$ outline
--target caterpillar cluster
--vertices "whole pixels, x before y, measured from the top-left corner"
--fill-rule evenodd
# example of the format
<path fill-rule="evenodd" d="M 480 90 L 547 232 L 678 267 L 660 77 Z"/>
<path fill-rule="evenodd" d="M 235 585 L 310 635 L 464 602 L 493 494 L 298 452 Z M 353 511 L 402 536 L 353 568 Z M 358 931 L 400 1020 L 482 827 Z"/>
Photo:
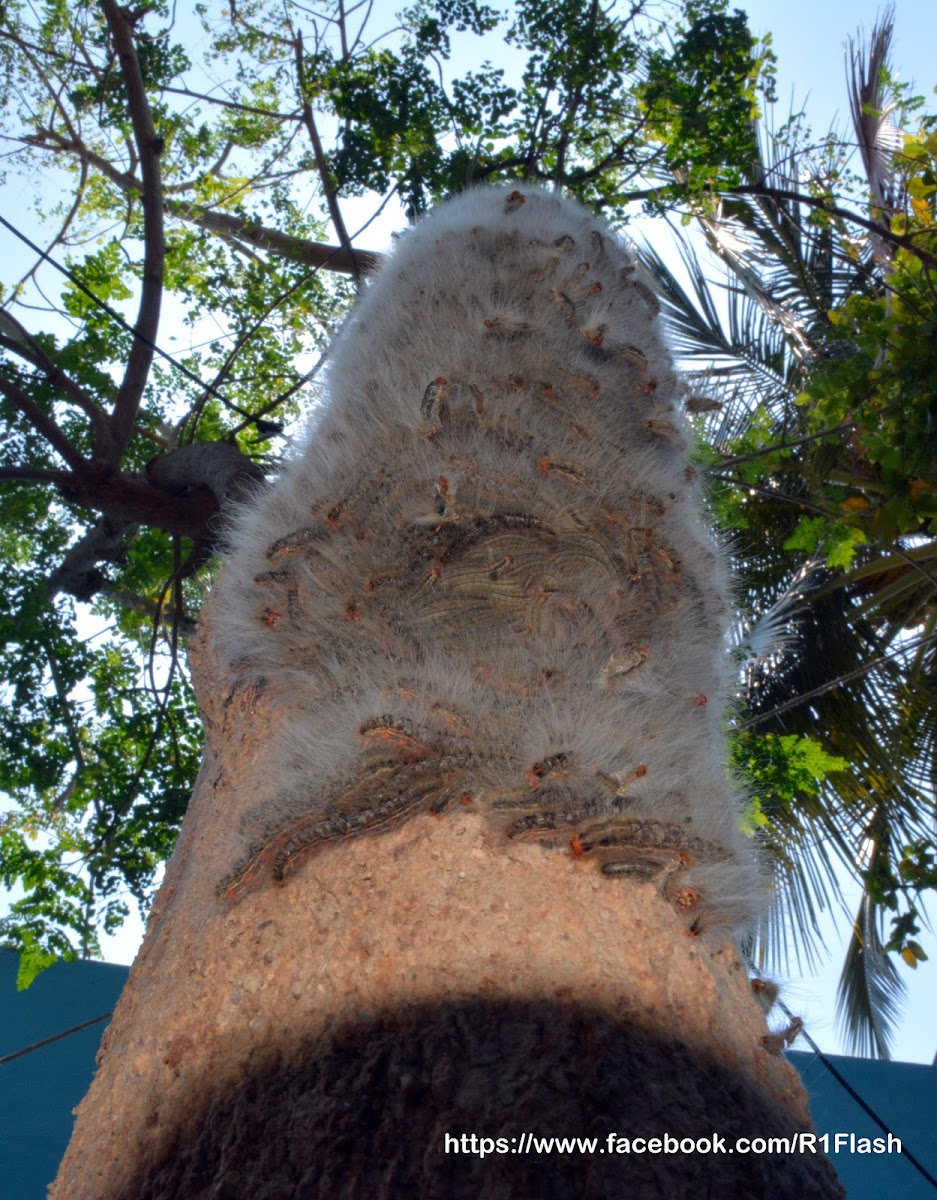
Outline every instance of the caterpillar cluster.
<path fill-rule="evenodd" d="M 269 879 L 284 879 L 310 855 L 336 839 L 380 831 L 414 813 L 473 803 L 510 839 L 532 839 L 598 865 L 606 875 L 654 880 L 694 933 L 704 926 L 738 927 L 747 923 L 763 892 L 752 846 L 740 830 L 740 800 L 726 774 L 723 732 L 728 592 L 719 548 L 703 522 L 699 484 L 688 460 L 687 393 L 663 341 L 657 296 L 628 248 L 583 207 L 550 191 L 524 186 L 475 188 L 442 205 L 403 238 L 340 333 L 332 351 L 327 402 L 316 412 L 301 453 L 236 518 L 215 602 L 214 628 L 235 677 L 265 682 L 278 698 L 279 787 L 244 820 L 244 853 L 218 891 L 232 901 Z"/>

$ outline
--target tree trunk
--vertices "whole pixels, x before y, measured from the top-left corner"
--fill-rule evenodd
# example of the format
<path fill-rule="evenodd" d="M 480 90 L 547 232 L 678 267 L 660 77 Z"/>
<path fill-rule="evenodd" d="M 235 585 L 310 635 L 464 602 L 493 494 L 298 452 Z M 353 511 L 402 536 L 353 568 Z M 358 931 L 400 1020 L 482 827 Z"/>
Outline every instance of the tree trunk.
<path fill-rule="evenodd" d="M 810 1128 L 803 1089 L 793 1067 L 763 1048 L 764 1020 L 731 940 L 687 937 L 684 922 L 649 883 L 607 879 L 577 859 L 530 844 L 508 844 L 470 807 L 442 816 L 420 815 L 381 836 L 346 840 L 322 851 L 295 880 L 221 909 L 214 887 L 231 855 L 231 814 L 265 790 L 277 767 L 269 752 L 271 702 L 252 691 L 225 697 L 221 679 L 203 681 L 211 739 L 197 790 L 131 976 L 105 1037 L 99 1069 L 52 1192 L 54 1200 L 210 1200 L 417 1197 L 688 1197 L 834 1197 L 843 1195 L 827 1160 L 812 1153 L 609 1153 L 608 1137 L 721 1139 L 791 1137 Z M 595 1151 L 545 1152 L 520 1147 L 525 1136 L 597 1138 Z M 507 1140 L 511 1152 L 480 1155 L 462 1135 Z"/>
<path fill-rule="evenodd" d="M 726 602 L 717 556 L 700 524 L 679 403 L 683 393 L 656 330 L 656 301 L 624 248 L 581 209 L 545 192 L 486 189 L 453 203 L 411 235 L 344 333 L 330 373 L 331 403 L 305 453 L 243 519 L 202 636 L 197 675 L 209 737 L 198 788 L 52 1195 L 58 1200 L 434 1197 L 841 1197 L 831 1166 L 808 1147 L 747 1154 L 736 1139 L 790 1138 L 810 1125 L 795 1071 L 764 1048 L 765 1026 L 730 934 L 752 909 L 759 885 L 720 747 Z M 549 1137 L 597 1139 L 572 1149 L 542 1144 Z"/>

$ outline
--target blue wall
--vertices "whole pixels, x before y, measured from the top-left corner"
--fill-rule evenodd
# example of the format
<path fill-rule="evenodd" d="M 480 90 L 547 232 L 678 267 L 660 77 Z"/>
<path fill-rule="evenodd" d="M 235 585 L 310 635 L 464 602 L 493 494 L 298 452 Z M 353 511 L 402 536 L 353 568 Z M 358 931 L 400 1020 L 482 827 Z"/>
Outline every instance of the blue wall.
<path fill-rule="evenodd" d="M 830 1155 L 851 1200 L 937 1200 L 937 1190 L 900 1154 L 863 1154 L 845 1150 L 833 1152 L 833 1138 L 836 1133 L 855 1134 L 857 1138 L 885 1138 L 884 1134 L 812 1052 L 790 1052 L 788 1058 L 798 1070 L 809 1095 L 812 1118 L 817 1132 L 830 1135 Z M 829 1061 L 931 1175 L 937 1178 L 937 1067 L 829 1055 Z"/>
<path fill-rule="evenodd" d="M 0 1197 L 4 1200 L 43 1200 L 71 1134 L 72 1111 L 89 1087 L 106 1021 L 100 1022 L 0 1066 Z M 42 974 L 26 992 L 16 992 L 17 954 L 0 949 L 0 1058 L 112 1010 L 126 979 L 128 968 L 89 962 L 59 964 Z M 832 1140 L 838 1132 L 872 1139 L 884 1135 L 813 1053 L 796 1052 L 789 1055 L 810 1094 L 811 1110 L 818 1133 L 830 1134 L 831 1157 L 852 1200 L 937 1200 L 937 1192 L 900 1154 L 864 1154 L 833 1151 Z M 831 1056 L 829 1060 L 924 1165 L 937 1178 L 937 1068 Z"/>
<path fill-rule="evenodd" d="M 88 1088 L 95 1068 L 95 1058 L 107 1021 L 103 1021 L 0 1066 L 0 1195 L 5 1200 L 43 1200 L 71 1134 L 72 1112 Z M 100 963 L 60 963 L 41 974 L 27 991 L 16 992 L 18 954 L 0 949 L 0 1057 L 10 1054 L 112 1010 L 127 978 L 128 968 Z"/>

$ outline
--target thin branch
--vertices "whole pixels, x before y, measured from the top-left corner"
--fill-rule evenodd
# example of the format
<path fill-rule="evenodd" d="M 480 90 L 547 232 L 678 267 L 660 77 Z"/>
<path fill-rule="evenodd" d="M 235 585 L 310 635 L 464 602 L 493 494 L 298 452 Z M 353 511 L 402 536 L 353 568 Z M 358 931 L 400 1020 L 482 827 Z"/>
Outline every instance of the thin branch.
<path fill-rule="evenodd" d="M 192 618 L 178 613 L 174 607 L 168 608 L 158 606 L 153 600 L 124 588 L 119 587 L 109 581 L 104 581 L 100 591 L 128 610 L 137 612 L 155 621 L 160 620 L 164 622 L 168 619 L 173 624 L 178 623 L 180 634 L 186 637 L 191 636 L 197 628 L 197 622 Z"/>
<path fill-rule="evenodd" d="M 264 417 L 274 411 L 310 382 L 317 374 L 326 360 L 327 354 L 322 353 L 310 370 L 300 376 L 289 388 L 275 396 L 272 400 L 263 406 L 248 420 L 244 420 L 230 431 L 230 437 L 235 435 Z"/>
<path fill-rule="evenodd" d="M 353 54 L 354 52 L 361 43 L 364 30 L 370 19 L 373 6 L 373 0 L 367 0 L 366 11 L 365 15 L 362 20 L 356 36 L 349 49 L 349 54 Z M 345 14 L 346 18 L 362 6 L 365 0 L 360 0 L 360 2 L 353 5 Z"/>
<path fill-rule="evenodd" d="M 384 260 L 384 255 L 372 251 L 354 250 L 311 241 L 290 235 L 243 217 L 239 217 L 185 201 L 163 197 L 163 208 L 167 215 L 195 224 L 209 232 L 242 241 L 266 252 L 311 266 L 353 275 L 356 267 L 364 274 L 374 271 Z M 119 171 L 110 161 L 79 142 L 72 141 L 50 130 L 40 129 L 37 134 L 26 139 L 29 144 L 68 152 L 86 161 L 124 192 L 141 194 L 142 182 L 131 172 Z"/>
<path fill-rule="evenodd" d="M 314 268 L 273 299 L 264 309 L 258 318 L 238 337 L 215 376 L 212 382 L 196 400 L 183 420 L 177 427 L 181 431 L 185 424 L 192 422 L 190 440 L 194 438 L 202 409 L 213 392 L 217 394 L 217 389 L 228 379 L 238 357 L 245 346 L 267 322 L 269 317 L 279 308 L 282 303 L 307 284 L 315 275 L 318 269 Z M 250 415 L 240 412 L 247 425 L 262 414 Z M 304 382 L 301 377 L 298 386 Z"/>
<path fill-rule="evenodd" d="M 34 242 L 9 222 L 0 213 L 0 223 L 43 258 L 55 269 L 66 277 L 116 323 L 139 339 L 145 340 L 153 353 L 158 355 L 168 362 L 178 371 L 201 389 L 212 388 L 212 384 L 207 384 L 196 374 L 157 344 L 149 341 L 129 324 L 119 313 L 99 297 L 73 272 L 64 267 L 49 255 L 45 254 Z M 222 403 L 243 415 L 244 411 L 218 392 L 218 398 Z M 50 305 L 49 311 L 56 312 L 55 308 Z"/>
<path fill-rule="evenodd" d="M 232 110 L 282 121 L 301 122 L 302 118 L 299 113 L 282 113 L 215 97 L 189 89 L 164 85 L 161 89 L 164 92 L 186 96 Z"/>
<path fill-rule="evenodd" d="M 79 178 L 72 203 L 60 228 L 49 244 L 45 248 L 44 254 L 11 289 L 11 295 L 15 297 L 19 296 L 27 281 L 34 278 L 40 265 L 51 252 L 60 244 L 64 243 L 67 234 L 80 208 L 84 198 L 88 174 L 88 165 L 83 160 L 79 165 Z"/>
<path fill-rule="evenodd" d="M 761 486 L 709 469 L 706 473 L 708 478 L 715 479 L 757 494 L 769 499 L 791 504 L 807 510 L 815 512 L 825 517 L 838 518 L 839 514 L 802 498 Z"/>
<path fill-rule="evenodd" d="M 573 132 L 576 115 L 582 100 L 583 90 L 583 83 L 579 82 L 569 99 L 567 110 L 563 115 L 561 121 L 561 131 L 556 150 L 556 188 L 560 187 L 564 176 L 568 146 Z M 585 28 L 581 32 L 581 36 L 585 42 L 594 37 L 598 10 L 598 0 L 592 0 Z"/>
<path fill-rule="evenodd" d="M 220 177 L 222 168 L 229 157 L 231 152 L 234 147 L 234 142 L 232 138 L 228 138 L 221 152 L 214 163 L 208 168 L 208 173 L 216 178 Z"/>
<path fill-rule="evenodd" d="M 73 138 L 77 135 L 68 113 L 61 102 L 61 90 L 65 87 L 63 82 L 58 91 L 53 87 L 44 70 L 35 57 L 30 46 L 15 36 L 11 36 L 11 40 L 18 44 L 24 55 L 32 67 L 43 86 L 51 98 L 53 110 L 59 112 L 66 127 Z"/>
<path fill-rule="evenodd" d="M 123 191 L 141 195 L 144 187 L 135 174 L 133 168 L 123 171 L 118 170 L 111 161 L 90 148 L 78 138 L 67 138 L 53 129 L 39 126 L 34 133 L 25 136 L 22 141 L 27 145 L 38 148 L 65 152 L 73 155 L 83 162 L 93 167 Z"/>
<path fill-rule="evenodd" d="M 342 54 L 342 60 L 346 62 L 349 60 L 349 49 L 347 36 L 346 17 L 343 0 L 339 0 L 338 5 L 338 10 L 339 14 L 338 21 Z"/>
<path fill-rule="evenodd" d="M 74 791 L 86 767 L 86 763 L 77 726 L 75 722 L 73 708 L 68 695 L 68 690 L 62 677 L 58 660 L 51 645 L 44 638 L 42 644 L 45 651 L 55 692 L 62 709 L 63 721 L 70 746 L 75 759 L 76 766 L 71 779 L 66 787 L 55 799 L 53 806 L 56 811 L 61 811 Z"/>
<path fill-rule="evenodd" d="M 848 421 L 814 434 L 793 441 L 776 443 L 747 455 L 737 456 L 721 456 L 718 464 L 720 468 L 725 468 L 748 463 L 763 457 L 786 450 L 796 448 L 827 437 L 851 431 L 854 427 L 854 422 Z"/>
<path fill-rule="evenodd" d="M 182 565 L 179 537 L 173 538 L 174 573 L 163 587 L 156 604 L 149 654 L 148 669 L 151 683 L 150 690 L 155 697 L 161 694 L 151 735 L 124 795 L 124 799 L 115 806 L 101 837 L 95 840 L 94 849 L 95 854 L 107 853 L 113 844 L 120 822 L 130 809 L 137 795 L 147 767 L 163 730 L 164 724 L 171 725 L 172 719 L 170 704 L 174 679 L 179 666 L 178 643 L 179 623 L 183 615 L 180 589 L 175 586 L 181 582 Z M 172 591 L 174 596 L 173 622 L 171 628 L 169 669 L 164 687 L 160 690 L 155 677 L 155 659 L 156 645 L 163 619 L 164 602 L 167 591 Z"/>
<path fill-rule="evenodd" d="M 307 87 L 303 57 L 303 40 L 301 32 L 297 32 L 293 44 L 298 86 L 302 108 L 302 118 L 312 144 L 317 168 L 325 195 L 330 216 L 342 249 L 349 255 L 352 265 L 351 273 L 359 288 L 361 283 L 361 268 L 347 232 L 338 202 L 338 194 L 334 179 L 329 168 L 315 121 Z"/>
<path fill-rule="evenodd" d="M 273 411 L 308 383 L 318 373 L 326 359 L 328 352 L 323 352 L 310 370 L 299 376 L 295 383 L 268 402 L 249 418 L 244 420 L 229 432 L 233 436 L 260 418 Z M 358 228 L 353 236 L 357 238 L 376 220 L 397 191 L 396 185 L 387 195 L 372 215 Z M 303 283 L 312 276 L 316 268 L 300 282 Z"/>

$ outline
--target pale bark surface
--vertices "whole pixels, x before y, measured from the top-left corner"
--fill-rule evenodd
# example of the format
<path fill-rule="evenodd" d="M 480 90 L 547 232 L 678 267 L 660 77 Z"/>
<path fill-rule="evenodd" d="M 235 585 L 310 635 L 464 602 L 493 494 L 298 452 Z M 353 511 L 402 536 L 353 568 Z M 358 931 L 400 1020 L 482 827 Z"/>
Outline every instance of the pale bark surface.
<path fill-rule="evenodd" d="M 277 711 L 255 690 L 226 695 L 212 663 L 199 671 L 210 740 L 200 781 L 138 957 L 103 1045 L 100 1066 L 51 1194 L 55 1200 L 334 1197 L 837 1197 L 843 1194 L 828 1163 L 817 1156 L 536 1154 L 477 1156 L 444 1152 L 444 1134 L 496 1137 L 593 1135 L 770 1137 L 810 1128 L 803 1091 L 793 1068 L 761 1046 L 765 1026 L 731 943 L 687 936 L 685 923 L 652 885 L 608 878 L 568 854 L 505 841 L 470 805 L 436 817 L 424 814 L 382 835 L 345 840 L 313 857 L 282 885 L 271 883 L 231 906 L 215 893 L 237 843 L 237 818 L 276 787 L 268 733 Z"/>

